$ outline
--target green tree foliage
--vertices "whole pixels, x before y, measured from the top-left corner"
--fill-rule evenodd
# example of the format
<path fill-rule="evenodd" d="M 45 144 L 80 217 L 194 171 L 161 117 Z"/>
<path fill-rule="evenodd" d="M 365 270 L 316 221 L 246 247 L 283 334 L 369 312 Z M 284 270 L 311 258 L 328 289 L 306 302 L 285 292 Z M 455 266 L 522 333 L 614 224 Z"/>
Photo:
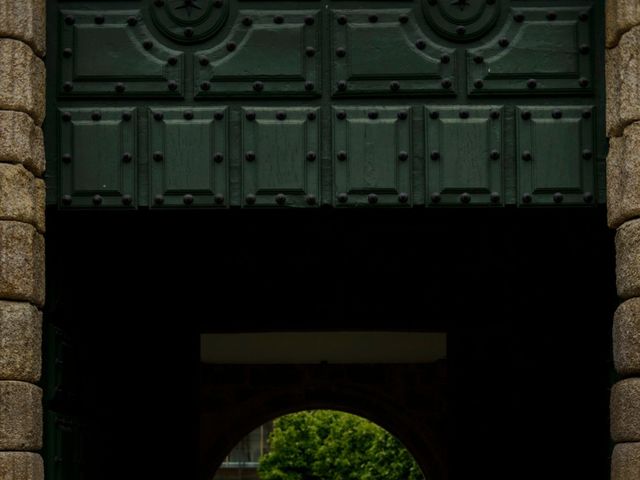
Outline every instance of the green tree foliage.
<path fill-rule="evenodd" d="M 422 473 L 411 455 L 396 438 L 375 424 L 363 418 L 342 412 L 327 410 L 297 412 L 274 420 L 274 429 L 269 437 L 270 449 L 260 460 L 258 472 L 262 480 L 424 480 Z"/>

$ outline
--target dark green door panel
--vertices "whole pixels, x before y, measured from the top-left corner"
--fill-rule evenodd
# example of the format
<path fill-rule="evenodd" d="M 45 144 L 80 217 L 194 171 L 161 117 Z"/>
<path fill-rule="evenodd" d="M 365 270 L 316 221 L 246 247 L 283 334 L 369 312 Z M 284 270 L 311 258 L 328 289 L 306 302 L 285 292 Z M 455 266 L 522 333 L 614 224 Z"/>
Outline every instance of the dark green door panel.
<path fill-rule="evenodd" d="M 226 108 L 166 108 L 156 107 L 151 109 L 149 117 L 150 131 L 150 155 L 148 159 L 151 181 L 151 203 L 154 207 L 201 206 L 224 206 L 227 196 L 228 143 L 227 132 L 228 113 Z"/>
<path fill-rule="evenodd" d="M 320 121 L 318 108 L 288 108 L 284 109 L 245 107 L 243 111 L 242 138 L 242 148 L 244 159 L 242 165 L 243 191 L 244 205 L 249 206 L 316 206 L 319 197 L 320 175 L 319 126 Z"/>
<path fill-rule="evenodd" d="M 594 141 L 593 108 L 588 106 L 582 107 L 523 107 L 518 107 L 518 176 L 520 196 L 520 203 L 525 205 L 540 204 L 570 204 L 576 205 L 594 202 Z"/>
<path fill-rule="evenodd" d="M 49 108 L 45 126 L 48 145 L 48 202 L 65 209 L 208 208 L 426 207 L 532 207 L 592 206 L 604 202 L 606 139 L 604 133 L 603 84 L 595 69 L 604 62 L 603 4 L 592 0 L 377 0 L 373 3 L 355 0 L 199 0 L 195 4 L 181 0 L 52 0 L 49 4 Z M 103 113 L 100 122 L 90 119 L 94 110 Z M 532 112 L 531 120 L 522 120 L 523 108 Z M 523 151 L 529 151 L 533 160 L 522 160 Z M 563 111 L 561 118 L 550 117 L 555 110 Z M 580 117 L 586 108 L 592 113 L 589 118 Z"/>
<path fill-rule="evenodd" d="M 60 112 L 61 182 L 63 190 L 68 193 L 61 199 L 64 205 L 76 207 L 98 206 L 113 207 L 131 207 L 136 196 L 137 144 L 137 117 L 135 108 L 105 108 L 100 110 L 82 109 L 71 109 Z"/>
<path fill-rule="evenodd" d="M 59 21 L 61 36 L 57 50 L 61 64 L 58 91 L 60 95 L 73 97 L 95 95 L 115 97 L 150 96 L 181 97 L 183 93 L 184 75 L 184 53 L 170 48 L 155 40 L 143 21 L 139 10 L 117 11 L 106 14 L 101 10 L 83 11 L 65 9 L 60 11 Z"/>
<path fill-rule="evenodd" d="M 412 146 L 411 139 L 411 115 L 407 106 L 389 107 L 371 106 L 369 107 L 352 107 L 333 110 L 333 159 L 335 175 L 335 196 L 334 203 L 340 206 L 379 205 L 392 206 L 409 206 L 411 198 Z"/>
<path fill-rule="evenodd" d="M 503 191 L 503 150 L 502 125 L 503 113 L 501 108 L 496 106 L 480 107 L 459 106 L 461 107 L 425 108 L 425 137 L 427 141 L 427 179 L 429 200 L 432 204 L 453 205 L 498 205 L 502 203 Z"/>

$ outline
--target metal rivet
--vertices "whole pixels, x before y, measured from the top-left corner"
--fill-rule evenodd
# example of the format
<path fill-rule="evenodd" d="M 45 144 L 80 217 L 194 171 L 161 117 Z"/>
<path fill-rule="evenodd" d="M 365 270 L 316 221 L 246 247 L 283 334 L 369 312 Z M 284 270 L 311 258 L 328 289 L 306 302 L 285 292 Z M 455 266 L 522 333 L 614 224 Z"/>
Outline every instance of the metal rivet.
<path fill-rule="evenodd" d="M 304 21 L 305 25 L 310 26 L 314 24 L 315 22 L 315 21 L 314 17 L 310 16 L 306 16 L 304 19 Z"/>
<path fill-rule="evenodd" d="M 287 196 L 281 193 L 275 196 L 275 200 L 278 205 L 285 205 L 287 200 Z"/>
<path fill-rule="evenodd" d="M 308 205 L 315 205 L 316 203 L 316 198 L 314 195 L 308 194 L 310 195 L 307 195 L 305 200 Z"/>
<path fill-rule="evenodd" d="M 189 205 L 193 204 L 194 200 L 194 199 L 193 195 L 189 194 L 185 194 L 183 197 L 183 202 L 185 205 Z"/>
<path fill-rule="evenodd" d="M 95 121 L 99 121 L 102 119 L 102 115 L 101 112 L 97 111 L 93 111 L 91 115 L 91 119 Z"/>
<path fill-rule="evenodd" d="M 69 92 L 73 90 L 73 83 L 68 81 L 63 83 L 63 89 L 65 92 Z"/>
<path fill-rule="evenodd" d="M 193 36 L 194 32 L 193 28 L 189 27 L 186 27 L 183 31 L 185 37 L 190 38 Z"/>
<path fill-rule="evenodd" d="M 521 114 L 521 118 L 524 120 L 530 120 L 532 116 L 532 113 L 529 111 L 523 111 Z"/>
<path fill-rule="evenodd" d="M 337 18 L 337 22 L 341 25 L 343 25 L 347 24 L 347 17 L 343 15 L 342 15 Z"/>
<path fill-rule="evenodd" d="M 245 115 L 246 119 L 250 121 L 254 121 L 256 118 L 256 113 L 253 111 L 247 111 Z"/>
<path fill-rule="evenodd" d="M 260 92 L 264 90 L 264 83 L 260 81 L 256 81 L 253 85 L 253 90 L 257 92 Z"/>
<path fill-rule="evenodd" d="M 153 49 L 153 42 L 150 40 L 146 40 L 143 42 L 143 46 L 146 50 L 150 50 L 152 47 Z"/>
<path fill-rule="evenodd" d="M 165 3 L 164 0 L 154 0 L 154 3 L 156 7 L 160 7 L 164 6 Z"/>
<path fill-rule="evenodd" d="M 401 120 L 406 120 L 408 117 L 408 112 L 406 111 L 401 111 L 397 113 L 397 118 Z"/>
<path fill-rule="evenodd" d="M 177 57 L 172 56 L 167 59 L 167 63 L 172 66 L 175 66 L 178 62 L 178 61 Z"/>
<path fill-rule="evenodd" d="M 309 151 L 306 156 L 306 159 L 311 162 L 316 160 L 317 156 L 315 152 L 313 151 Z"/>
<path fill-rule="evenodd" d="M 70 121 L 72 118 L 72 114 L 69 112 L 64 112 L 62 115 L 62 120 L 66 122 Z"/>
<path fill-rule="evenodd" d="M 430 6 L 434 6 L 438 4 L 437 0 L 428 0 L 428 3 Z"/>
<path fill-rule="evenodd" d="M 437 151 L 432 151 L 430 155 L 431 160 L 437 161 L 438 160 L 441 158 L 440 153 Z"/>
<path fill-rule="evenodd" d="M 424 40 L 420 39 L 415 42 L 416 49 L 417 48 L 420 50 L 424 50 L 426 47 L 426 43 Z"/>
<path fill-rule="evenodd" d="M 495 150 L 492 150 L 490 154 L 490 158 L 493 160 L 497 160 L 500 158 L 500 154 L 499 151 Z"/>
<path fill-rule="evenodd" d="M 314 83 L 310 81 L 306 81 L 304 84 L 304 87 L 306 91 L 310 91 L 314 90 L 315 86 L 315 84 Z"/>
<path fill-rule="evenodd" d="M 156 121 L 162 121 L 164 117 L 164 114 L 161 112 L 155 112 L 154 111 L 153 116 Z"/>
<path fill-rule="evenodd" d="M 496 204 L 500 202 L 501 198 L 500 194 L 496 192 L 492 192 L 490 195 L 490 202 Z"/>
<path fill-rule="evenodd" d="M 474 86 L 476 89 L 480 89 L 483 88 L 484 84 L 484 82 L 480 79 L 478 79 L 474 81 Z"/>
<path fill-rule="evenodd" d="M 224 204 L 224 199 L 225 201 L 224 195 L 220 194 L 216 194 L 214 197 L 214 200 L 216 204 L 220 205 Z"/>
<path fill-rule="evenodd" d="M 450 63 L 451 58 L 450 55 L 446 54 L 442 54 L 440 58 L 440 61 L 442 64 L 446 64 Z"/>
<path fill-rule="evenodd" d="M 367 115 L 369 119 L 371 119 L 373 120 L 378 118 L 379 114 L 377 111 L 369 111 Z"/>
<path fill-rule="evenodd" d="M 486 0 L 486 3 L 489 5 L 494 5 L 496 2 L 496 0 Z"/>
<path fill-rule="evenodd" d="M 507 38 L 501 38 L 498 43 L 499 43 L 500 46 L 504 48 L 508 46 L 510 42 L 509 41 Z"/>
<path fill-rule="evenodd" d="M 477 64 L 482 64 L 484 61 L 484 57 L 480 55 L 476 55 L 473 57 L 473 61 Z"/>
<path fill-rule="evenodd" d="M 308 112 L 307 115 L 307 119 L 312 121 L 316 119 L 316 113 L 314 112 Z"/>
<path fill-rule="evenodd" d="M 283 111 L 278 111 L 276 114 L 276 119 L 280 120 L 281 121 L 285 120 L 287 118 L 287 114 Z"/>
<path fill-rule="evenodd" d="M 430 196 L 431 202 L 434 203 L 439 203 L 441 200 L 441 195 L 438 193 L 432 193 Z"/>
<path fill-rule="evenodd" d="M 131 195 L 123 195 L 121 200 L 123 204 L 123 205 L 127 206 L 131 205 L 133 200 Z"/>
<path fill-rule="evenodd" d="M 347 160 L 347 153 L 344 151 L 339 151 L 337 154 L 337 159 L 341 161 L 343 161 Z"/>
<path fill-rule="evenodd" d="M 129 16 L 127 19 L 127 23 L 129 26 L 133 26 L 137 25 L 138 21 L 138 19 L 134 16 Z"/>
<path fill-rule="evenodd" d="M 559 192 L 557 192 L 553 194 L 553 201 L 556 203 L 562 203 L 563 199 L 563 194 Z"/>
<path fill-rule="evenodd" d="M 164 203 L 164 196 L 162 195 L 156 195 L 154 198 L 154 203 L 158 205 L 160 205 Z"/>
<path fill-rule="evenodd" d="M 465 192 L 466 193 L 461 194 L 459 198 L 460 202 L 466 204 L 470 203 L 471 199 L 471 195 Z"/>
<path fill-rule="evenodd" d="M 251 26 L 253 23 L 253 21 L 251 17 L 244 17 L 242 21 L 243 25 L 249 27 L 247 26 Z"/>
<path fill-rule="evenodd" d="M 531 161 L 532 159 L 532 155 L 530 151 L 524 151 L 522 154 L 522 159 L 525 161 Z"/>
<path fill-rule="evenodd" d="M 431 119 L 435 119 L 434 120 L 439 118 L 439 112 L 437 111 L 431 111 L 429 115 Z"/>
<path fill-rule="evenodd" d="M 537 81 L 534 79 L 529 79 L 527 82 L 527 87 L 530 89 L 535 89 L 537 86 Z"/>
<path fill-rule="evenodd" d="M 132 114 L 129 112 L 123 112 L 121 118 L 125 121 L 130 121 L 132 118 Z"/>
<path fill-rule="evenodd" d="M 117 93 L 121 93 L 125 92 L 126 88 L 124 84 L 125 83 L 119 82 L 117 83 L 116 83 L 114 88 Z"/>
<path fill-rule="evenodd" d="M 218 121 L 220 121 L 224 119 L 224 113 L 222 112 L 215 112 L 214 115 L 214 119 Z"/>
<path fill-rule="evenodd" d="M 409 199 L 409 197 L 407 193 L 406 193 L 403 192 L 398 195 L 398 201 L 403 204 L 407 203 Z"/>
<path fill-rule="evenodd" d="M 490 118 L 494 119 L 499 119 L 501 115 L 499 110 L 492 110 L 490 113 Z"/>
<path fill-rule="evenodd" d="M 584 149 L 582 153 L 582 155 L 583 159 L 588 160 L 592 159 L 593 155 L 593 154 L 592 150 L 588 149 Z"/>
<path fill-rule="evenodd" d="M 461 119 L 465 119 L 469 118 L 470 114 L 468 111 L 464 110 L 463 110 L 459 112 L 459 116 Z"/>
<path fill-rule="evenodd" d="M 62 203 L 65 205 L 71 205 L 72 201 L 72 197 L 71 196 L 67 194 L 62 196 Z"/>
<path fill-rule="evenodd" d="M 342 47 L 338 47 L 335 52 L 338 57 L 345 57 L 346 55 L 346 49 Z"/>
<path fill-rule="evenodd" d="M 183 113 L 183 118 L 187 120 L 191 120 L 194 118 L 194 114 L 193 111 L 189 110 L 188 110 Z"/>
<path fill-rule="evenodd" d="M 348 195 L 345 193 L 340 193 L 338 196 L 338 201 L 341 203 L 346 203 L 348 200 Z"/>
<path fill-rule="evenodd" d="M 67 153 L 68 154 L 63 154 L 61 158 L 62 158 L 63 163 L 67 163 L 65 164 L 71 163 L 72 159 L 72 157 L 71 155 Z"/>
<path fill-rule="evenodd" d="M 553 21 L 557 19 L 557 13 L 553 11 L 551 11 L 547 13 L 546 17 L 549 21 Z"/>
<path fill-rule="evenodd" d="M 97 194 L 93 196 L 92 201 L 94 205 L 98 206 L 102 204 L 103 200 L 102 196 Z"/>
<path fill-rule="evenodd" d="M 583 88 L 584 88 L 588 87 L 590 83 L 589 80 L 583 77 L 579 81 L 579 85 Z"/>
<path fill-rule="evenodd" d="M 307 47 L 306 46 L 305 52 L 308 57 L 313 57 L 316 53 L 316 49 L 313 47 L 309 47 L 311 46 Z"/>
<path fill-rule="evenodd" d="M 339 120 L 343 120 L 346 119 L 347 115 L 346 111 L 338 111 L 336 115 Z"/>
<path fill-rule="evenodd" d="M 580 46 L 579 50 L 581 54 L 588 54 L 590 53 L 590 49 L 589 45 L 584 44 Z"/>
<path fill-rule="evenodd" d="M 368 19 L 370 23 L 374 23 L 378 22 L 378 16 L 374 14 L 372 14 L 368 16 Z"/>
<path fill-rule="evenodd" d="M 587 109 L 584 109 L 582 113 L 582 118 L 587 119 L 591 118 L 592 114 L 591 110 Z"/>
<path fill-rule="evenodd" d="M 557 109 L 554 109 L 551 114 L 552 118 L 557 119 L 558 119 L 562 118 L 563 114 L 561 110 Z"/>
<path fill-rule="evenodd" d="M 398 159 L 401 161 L 405 161 L 408 160 L 409 156 L 408 152 L 404 151 L 400 151 L 398 155 Z"/>
<path fill-rule="evenodd" d="M 280 15 L 277 15 L 273 17 L 273 22 L 277 24 L 281 24 L 284 23 L 284 17 Z"/>
<path fill-rule="evenodd" d="M 221 8 L 224 4 L 225 3 L 221 0 L 215 0 L 213 3 L 214 7 L 217 8 Z"/>
<path fill-rule="evenodd" d="M 522 199 L 523 202 L 529 204 L 527 203 L 531 203 L 532 199 L 532 195 L 528 193 L 524 193 L 526 194 L 523 194 Z"/>
<path fill-rule="evenodd" d="M 408 23 L 409 19 L 409 16 L 405 14 L 401 15 L 400 15 L 398 19 L 401 24 L 405 24 Z"/>
<path fill-rule="evenodd" d="M 157 151 L 153 153 L 153 160 L 157 162 L 161 162 L 163 159 L 163 153 L 159 151 Z"/>
<path fill-rule="evenodd" d="M 200 57 L 199 60 L 199 62 L 201 66 L 205 66 L 209 65 L 210 61 L 207 57 Z"/>
<path fill-rule="evenodd" d="M 204 91 L 209 91 L 211 87 L 211 83 L 209 81 L 205 81 L 200 84 L 200 89 Z"/>
<path fill-rule="evenodd" d="M 461 25 L 456 27 L 456 32 L 459 36 L 463 36 L 466 32 L 466 28 L 463 26 Z"/>
<path fill-rule="evenodd" d="M 247 151 L 245 155 L 246 162 L 247 161 L 251 162 L 255 161 L 256 157 L 255 152 L 251 151 Z"/>
<path fill-rule="evenodd" d="M 128 152 L 125 152 L 122 157 L 122 161 L 125 163 L 130 163 L 132 160 L 132 154 Z"/>
<path fill-rule="evenodd" d="M 224 157 L 222 153 L 218 152 L 214 154 L 213 159 L 215 163 L 222 163 L 224 159 Z"/>
<path fill-rule="evenodd" d="M 226 45 L 226 47 L 227 51 L 232 52 L 236 49 L 236 45 L 237 46 L 235 42 L 228 42 Z"/>
<path fill-rule="evenodd" d="M 250 194 L 245 197 L 245 200 L 248 205 L 254 205 L 256 202 L 256 196 L 252 194 Z"/>
<path fill-rule="evenodd" d="M 75 22 L 75 17 L 71 15 L 67 15 L 66 17 L 65 15 L 65 23 L 68 25 L 73 25 Z"/>
<path fill-rule="evenodd" d="M 63 55 L 65 58 L 69 58 L 72 56 L 73 52 L 71 48 L 65 48 L 63 51 Z"/>
<path fill-rule="evenodd" d="M 525 16 L 521 13 L 516 13 L 513 17 L 514 19 L 517 23 L 521 23 L 525 20 Z"/>
<path fill-rule="evenodd" d="M 578 17 L 580 21 L 586 22 L 589 18 L 589 15 L 585 12 L 581 12 Z"/>
<path fill-rule="evenodd" d="M 340 91 L 345 91 L 347 88 L 347 82 L 343 80 L 337 82 L 337 89 Z"/>
<path fill-rule="evenodd" d="M 391 91 L 398 91 L 400 88 L 400 83 L 397 81 L 391 81 L 389 85 Z"/>
<path fill-rule="evenodd" d="M 445 79 L 441 81 L 441 84 L 443 88 L 447 89 L 451 88 L 452 84 L 451 80 L 447 79 Z"/>
<path fill-rule="evenodd" d="M 168 83 L 168 86 L 169 90 L 174 91 L 176 91 L 178 87 L 178 83 L 174 80 L 170 80 Z"/>
<path fill-rule="evenodd" d="M 593 202 L 594 198 L 594 195 L 590 192 L 585 192 L 583 196 L 583 199 L 585 203 L 589 203 Z"/>
<path fill-rule="evenodd" d="M 378 203 L 378 197 L 376 194 L 372 193 L 370 194 L 369 194 L 367 199 L 369 204 L 373 204 L 371 205 Z"/>

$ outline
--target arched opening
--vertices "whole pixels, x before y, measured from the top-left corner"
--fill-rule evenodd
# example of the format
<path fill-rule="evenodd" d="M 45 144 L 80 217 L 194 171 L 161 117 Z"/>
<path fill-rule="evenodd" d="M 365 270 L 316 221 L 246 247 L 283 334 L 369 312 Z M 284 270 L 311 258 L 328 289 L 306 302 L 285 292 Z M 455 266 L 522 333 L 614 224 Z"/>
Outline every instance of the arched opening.
<path fill-rule="evenodd" d="M 299 411 L 281 416 L 262 424 L 243 437 L 229 453 L 217 470 L 213 480 L 287 480 L 302 479 L 307 480 L 322 479 L 326 480 L 341 479 L 422 480 L 427 478 L 413 456 L 399 438 L 378 424 L 358 415 L 338 410 L 319 409 Z"/>

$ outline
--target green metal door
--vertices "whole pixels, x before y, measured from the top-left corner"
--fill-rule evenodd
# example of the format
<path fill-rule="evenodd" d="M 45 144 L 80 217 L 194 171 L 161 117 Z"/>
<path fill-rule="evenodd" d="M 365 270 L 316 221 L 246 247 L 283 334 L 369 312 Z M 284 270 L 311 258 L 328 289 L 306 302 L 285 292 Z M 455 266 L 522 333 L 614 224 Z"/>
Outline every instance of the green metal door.
<path fill-rule="evenodd" d="M 591 206 L 604 201 L 603 164 L 605 145 L 602 102 L 602 2 L 579 0 L 528 1 L 486 0 L 297 0 L 195 0 L 95 1 L 49 1 L 48 174 L 48 202 L 62 209 L 222 209 L 226 208 L 411 207 Z"/>

